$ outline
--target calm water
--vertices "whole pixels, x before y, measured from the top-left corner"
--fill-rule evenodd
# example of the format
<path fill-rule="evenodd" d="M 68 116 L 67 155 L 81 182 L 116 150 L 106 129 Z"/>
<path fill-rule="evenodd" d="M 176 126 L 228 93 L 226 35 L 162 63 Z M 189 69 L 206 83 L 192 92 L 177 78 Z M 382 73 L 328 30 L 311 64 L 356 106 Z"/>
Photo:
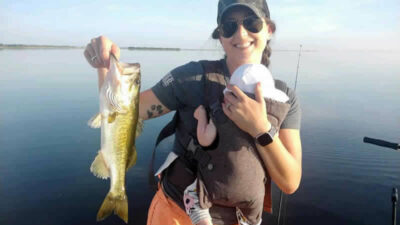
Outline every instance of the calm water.
<path fill-rule="evenodd" d="M 0 50 L 0 225 L 38 224 L 124 224 L 115 215 L 100 223 L 95 222 L 97 211 L 109 188 L 109 182 L 94 177 L 88 169 L 100 147 L 100 131 L 88 128 L 86 122 L 98 109 L 96 73 L 88 65 L 82 55 L 83 50 Z M 303 178 L 299 190 L 294 194 L 285 198 L 284 224 L 391 224 L 391 187 L 400 187 L 400 152 L 390 150 L 362 143 L 362 137 L 367 136 L 381 138 L 394 142 L 400 142 L 400 54 L 379 52 L 304 52 L 302 55 L 297 90 L 302 106 Z M 129 224 L 145 224 L 148 209 L 153 193 L 147 186 L 147 170 L 153 145 L 160 129 L 172 116 L 168 115 L 162 118 L 146 121 L 144 132 L 137 141 L 139 162 L 127 174 L 127 190 L 129 201 Z M 141 51 L 122 51 L 124 62 L 140 62 L 142 66 L 142 90 L 149 88 L 172 68 L 192 60 L 221 58 L 221 52 L 205 52 L 187 51 L 175 52 Z M 297 52 L 273 52 L 271 69 L 275 77 L 287 81 L 289 86 L 294 86 L 297 61 Z M 279 199 L 279 193 L 274 186 L 274 215 L 264 215 L 264 224 L 276 224 Z M 158 156 L 158 164 L 167 153 L 168 142 L 161 146 Z"/>

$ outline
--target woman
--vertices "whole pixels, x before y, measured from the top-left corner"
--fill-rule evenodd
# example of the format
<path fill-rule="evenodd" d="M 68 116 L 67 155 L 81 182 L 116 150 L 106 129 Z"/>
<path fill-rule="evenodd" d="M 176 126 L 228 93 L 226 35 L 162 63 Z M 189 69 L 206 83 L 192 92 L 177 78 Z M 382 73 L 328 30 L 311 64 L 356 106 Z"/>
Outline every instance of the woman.
<path fill-rule="evenodd" d="M 295 192 L 300 184 L 301 172 L 300 108 L 297 99 L 293 91 L 289 87 L 285 90 L 290 99 L 290 110 L 280 127 L 279 134 L 275 136 L 272 131 L 274 130 L 267 116 L 266 106 L 260 85 L 255 88 L 256 99 L 248 98 L 237 86 L 228 86 L 232 92 L 224 95 L 221 105 L 224 114 L 240 129 L 254 139 L 254 145 L 269 176 L 283 192 L 290 194 Z M 240 66 L 247 63 L 261 63 L 268 66 L 270 53 L 269 42 L 275 29 L 275 24 L 271 21 L 267 4 L 264 0 L 220 0 L 218 6 L 217 26 L 212 36 L 220 41 L 226 55 L 225 59 L 220 60 L 220 67 L 218 71 L 228 77 Z M 173 70 L 151 89 L 143 91 L 140 96 L 140 118 L 149 119 L 163 115 L 175 109 L 180 114 L 176 133 L 178 137 L 182 133 L 196 133 L 196 124 L 193 113 L 196 108 L 203 103 L 203 98 L 207 97 L 204 91 L 204 81 L 196 78 L 208 72 L 203 62 L 191 62 Z M 192 224 L 190 219 L 182 208 L 182 188 L 176 184 L 174 178 L 179 179 L 174 171 L 180 171 L 175 161 L 170 165 L 161 182 L 161 187 L 156 194 L 149 209 L 147 225 L 168 224 Z M 119 57 L 119 48 L 107 38 L 102 36 L 92 40 L 87 46 L 84 53 L 87 60 L 93 67 L 98 69 L 100 87 L 108 68 L 110 51 Z M 229 209 L 213 210 L 214 206 L 209 209 L 214 223 L 218 223 L 217 217 L 222 218 L 232 216 L 233 211 Z M 174 148 L 184 148 L 180 143 L 175 143 Z M 268 192 L 266 198 L 270 197 Z"/>

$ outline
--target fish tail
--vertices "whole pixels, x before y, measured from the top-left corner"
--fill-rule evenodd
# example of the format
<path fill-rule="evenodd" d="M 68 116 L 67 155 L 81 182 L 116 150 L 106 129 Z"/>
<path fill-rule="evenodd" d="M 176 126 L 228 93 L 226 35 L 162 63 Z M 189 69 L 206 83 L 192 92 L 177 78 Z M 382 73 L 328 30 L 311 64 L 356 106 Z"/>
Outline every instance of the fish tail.
<path fill-rule="evenodd" d="M 105 198 L 98 212 L 97 217 L 97 221 L 99 221 L 103 220 L 112 214 L 112 212 L 113 212 L 119 216 L 125 223 L 128 223 L 128 203 L 126 193 L 120 196 L 113 196 L 110 191 Z"/>

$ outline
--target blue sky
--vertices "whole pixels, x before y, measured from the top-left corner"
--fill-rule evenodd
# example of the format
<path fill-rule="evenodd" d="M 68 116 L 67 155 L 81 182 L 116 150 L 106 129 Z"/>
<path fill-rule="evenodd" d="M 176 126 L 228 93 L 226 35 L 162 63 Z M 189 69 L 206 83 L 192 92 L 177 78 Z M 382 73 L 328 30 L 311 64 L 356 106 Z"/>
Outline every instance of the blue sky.
<path fill-rule="evenodd" d="M 132 0 L 108 1 L 86 1 L 68 0 L 56 1 L 0 0 L 0 43 L 42 44 L 85 45 L 91 38 L 102 34 L 107 36 L 121 46 L 153 46 L 195 48 L 208 48 L 216 45 L 210 38 L 210 34 L 216 25 L 217 0 L 162 0 L 136 1 Z M 277 30 L 273 42 L 274 47 L 286 49 L 297 49 L 299 44 L 311 49 L 360 49 L 364 50 L 375 49 L 393 49 L 400 50 L 400 0 L 275 0 L 268 1 L 271 17 L 277 23 Z"/>

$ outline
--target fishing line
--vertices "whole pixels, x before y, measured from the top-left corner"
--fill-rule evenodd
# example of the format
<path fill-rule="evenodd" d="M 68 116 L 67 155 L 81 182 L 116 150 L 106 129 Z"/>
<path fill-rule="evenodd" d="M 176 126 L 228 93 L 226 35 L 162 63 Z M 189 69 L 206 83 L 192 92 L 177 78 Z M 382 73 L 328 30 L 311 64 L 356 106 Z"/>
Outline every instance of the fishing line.
<path fill-rule="evenodd" d="M 280 190 L 280 201 L 279 205 L 278 220 L 277 225 L 280 225 L 281 223 L 281 215 L 283 215 L 282 224 L 283 225 L 286 223 L 286 213 L 287 203 L 287 199 L 288 199 L 286 195 Z M 283 207 L 284 205 L 283 209 L 284 208 L 282 212 L 282 205 Z"/>
<path fill-rule="evenodd" d="M 282 203 L 283 193 L 280 189 L 280 200 L 279 205 L 278 218 L 277 225 L 280 225 L 280 219 L 281 215 Z"/>

